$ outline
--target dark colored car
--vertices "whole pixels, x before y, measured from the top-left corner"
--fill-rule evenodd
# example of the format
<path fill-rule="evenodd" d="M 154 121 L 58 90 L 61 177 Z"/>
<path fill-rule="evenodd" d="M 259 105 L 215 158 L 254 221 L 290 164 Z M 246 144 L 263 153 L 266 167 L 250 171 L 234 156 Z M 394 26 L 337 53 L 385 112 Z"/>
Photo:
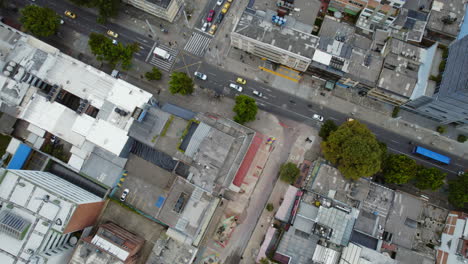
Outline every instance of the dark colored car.
<path fill-rule="evenodd" d="M 219 24 L 220 24 L 224 17 L 224 14 L 220 13 L 217 17 L 216 23 Z"/>
<path fill-rule="evenodd" d="M 208 22 L 212 22 L 215 14 L 215 11 L 214 10 L 210 10 L 206 19 L 207 21 Z"/>

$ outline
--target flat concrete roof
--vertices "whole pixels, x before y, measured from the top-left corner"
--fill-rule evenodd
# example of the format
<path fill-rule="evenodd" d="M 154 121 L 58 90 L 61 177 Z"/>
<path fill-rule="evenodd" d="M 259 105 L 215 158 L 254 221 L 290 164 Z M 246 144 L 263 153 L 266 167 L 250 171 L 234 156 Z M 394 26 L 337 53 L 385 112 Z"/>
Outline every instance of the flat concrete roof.
<path fill-rule="evenodd" d="M 418 198 L 408 194 L 396 191 L 393 202 L 393 206 L 389 214 L 385 227 L 385 231 L 393 234 L 393 243 L 406 248 L 412 249 L 417 230 L 417 226 L 414 221 L 418 221 L 421 214 L 423 205 L 422 201 Z"/>
<path fill-rule="evenodd" d="M 277 13 L 271 10 L 263 11 L 257 10 L 255 14 L 247 12 L 243 12 L 238 23 L 234 29 L 234 32 L 263 43 L 269 44 L 278 48 L 303 56 L 307 58 L 311 58 L 320 38 L 311 34 L 313 27 L 300 22 L 294 18 L 289 16 L 286 16 L 287 21 L 284 26 L 279 26 L 272 24 L 272 16 Z"/>
<path fill-rule="evenodd" d="M 301 231 L 297 229 L 293 226 L 291 226 L 288 231 L 284 233 L 280 242 L 277 249 L 277 253 L 287 256 L 291 257 L 289 264 L 309 264 L 313 256 L 316 247 L 319 240 L 318 236 L 314 235 L 310 235 Z"/>
<path fill-rule="evenodd" d="M 465 12 L 466 5 L 464 1 L 456 0 L 434 0 L 432 4 L 432 8 L 430 13 L 428 22 L 427 27 L 428 29 L 440 32 L 455 37 L 457 36 L 460 30 L 459 26 L 463 19 Z M 444 18 L 448 18 L 457 19 L 452 23 L 444 23 L 443 20 Z"/>

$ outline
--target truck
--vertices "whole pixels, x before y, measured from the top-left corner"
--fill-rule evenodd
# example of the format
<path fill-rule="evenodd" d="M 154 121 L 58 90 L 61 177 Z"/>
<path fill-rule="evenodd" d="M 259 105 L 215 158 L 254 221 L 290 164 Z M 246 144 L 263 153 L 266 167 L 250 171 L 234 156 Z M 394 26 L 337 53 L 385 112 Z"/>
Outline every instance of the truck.
<path fill-rule="evenodd" d="M 171 57 L 170 53 L 165 50 L 164 50 L 160 48 L 156 47 L 153 52 L 156 56 L 165 60 L 169 60 Z"/>

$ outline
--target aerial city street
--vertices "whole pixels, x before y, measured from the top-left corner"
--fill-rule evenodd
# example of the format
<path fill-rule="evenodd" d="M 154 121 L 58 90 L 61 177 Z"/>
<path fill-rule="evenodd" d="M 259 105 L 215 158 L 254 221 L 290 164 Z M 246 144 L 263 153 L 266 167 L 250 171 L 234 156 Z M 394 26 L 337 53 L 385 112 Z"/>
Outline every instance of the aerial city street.
<path fill-rule="evenodd" d="M 418 263 L 461 264 L 468 261 L 468 0 L 45 0 L 0 0 L 0 264 L 34 263 L 43 264 L 349 264 L 414 264 Z"/>

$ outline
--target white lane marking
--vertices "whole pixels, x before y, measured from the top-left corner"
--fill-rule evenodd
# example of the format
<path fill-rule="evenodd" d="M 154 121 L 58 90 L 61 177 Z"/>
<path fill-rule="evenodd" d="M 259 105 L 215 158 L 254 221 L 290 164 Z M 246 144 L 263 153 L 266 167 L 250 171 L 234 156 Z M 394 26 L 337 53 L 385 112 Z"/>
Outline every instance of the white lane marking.
<path fill-rule="evenodd" d="M 395 143 L 400 144 L 401 142 L 393 140 L 389 140 Z"/>
<path fill-rule="evenodd" d="M 328 117 L 328 119 L 330 119 L 338 121 L 338 119 L 334 117 Z M 313 110 L 312 109 L 312 111 L 313 111 Z"/>

